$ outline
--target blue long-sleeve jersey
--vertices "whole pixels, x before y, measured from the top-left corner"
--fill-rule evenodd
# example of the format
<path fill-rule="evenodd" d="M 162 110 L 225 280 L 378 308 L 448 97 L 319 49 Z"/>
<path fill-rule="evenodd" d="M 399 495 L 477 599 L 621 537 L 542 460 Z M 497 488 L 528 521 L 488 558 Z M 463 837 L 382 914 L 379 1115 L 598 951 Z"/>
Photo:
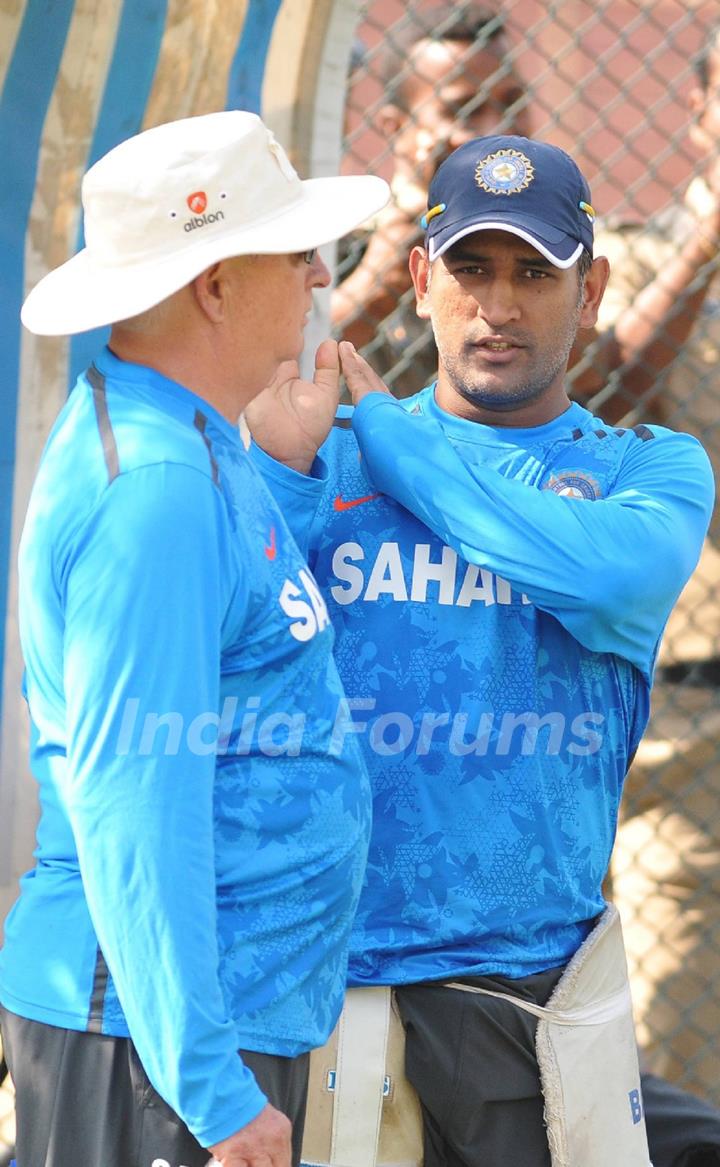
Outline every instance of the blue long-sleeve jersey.
<path fill-rule="evenodd" d="M 237 430 L 202 399 L 149 369 L 119 361 L 107 350 L 90 374 L 79 379 L 49 438 L 30 502 L 20 553 L 21 632 L 33 733 L 32 767 L 39 784 L 41 810 L 35 868 L 23 879 L 20 897 L 8 919 L 0 965 L 0 1002 L 21 1016 L 72 1029 L 131 1036 L 153 1085 L 205 1146 L 227 1136 L 257 1116 L 266 1100 L 236 1054 L 242 1048 L 293 1056 L 324 1042 L 337 1019 L 344 989 L 349 931 L 361 884 L 369 832 L 370 793 L 356 741 L 336 751 L 329 746 L 343 697 L 332 655 L 333 634 L 324 602 L 277 507 L 242 446 Z"/>
<path fill-rule="evenodd" d="M 322 452 L 330 475 L 313 486 L 317 510 L 309 531 L 311 566 L 324 592 L 337 633 L 336 658 L 352 710 L 342 733 L 361 742 L 373 786 L 373 827 L 368 867 L 352 939 L 350 978 L 352 984 L 406 983 L 464 975 L 495 974 L 518 977 L 566 963 L 603 907 L 601 885 L 609 862 L 624 777 L 646 723 L 654 658 L 667 615 L 697 560 L 712 506 L 713 482 L 708 459 L 695 439 L 657 427 L 612 428 L 575 403 L 547 425 L 528 429 L 493 428 L 447 414 L 436 405 L 432 387 L 406 402 L 371 393 L 355 411 L 343 406 Z M 281 504 L 291 505 L 300 477 L 255 451 Z"/>

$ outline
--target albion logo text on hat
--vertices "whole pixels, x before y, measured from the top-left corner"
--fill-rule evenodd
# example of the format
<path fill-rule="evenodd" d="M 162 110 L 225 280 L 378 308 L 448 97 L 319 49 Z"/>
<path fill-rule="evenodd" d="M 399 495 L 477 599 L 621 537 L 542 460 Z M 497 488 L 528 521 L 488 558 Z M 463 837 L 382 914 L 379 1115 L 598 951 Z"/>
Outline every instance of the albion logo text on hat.
<path fill-rule="evenodd" d="M 199 190 L 187 196 L 186 201 L 190 210 L 194 213 L 194 217 L 184 223 L 183 228 L 186 233 L 201 227 L 223 220 L 225 216 L 221 210 L 205 214 L 208 204 L 208 198 L 205 191 Z M 224 198 L 226 194 L 221 194 L 219 198 Z"/>
<path fill-rule="evenodd" d="M 535 174 L 531 161 L 519 150 L 505 149 L 489 155 L 476 164 L 475 179 L 479 187 L 491 194 L 498 195 L 509 195 L 518 193 L 529 186 Z"/>

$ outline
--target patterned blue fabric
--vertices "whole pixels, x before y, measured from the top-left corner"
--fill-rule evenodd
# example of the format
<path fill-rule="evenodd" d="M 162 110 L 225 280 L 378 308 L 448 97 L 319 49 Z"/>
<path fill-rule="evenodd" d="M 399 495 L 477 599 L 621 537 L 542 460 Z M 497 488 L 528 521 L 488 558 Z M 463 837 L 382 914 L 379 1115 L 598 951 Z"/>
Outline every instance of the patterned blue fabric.
<path fill-rule="evenodd" d="M 50 436 L 34 488 L 21 547 L 21 630 L 33 731 L 32 759 L 41 805 L 36 867 L 25 877 L 0 956 L 0 999 L 7 1008 L 32 1020 L 132 1037 L 152 1083 L 205 1146 L 227 1136 L 259 1113 L 265 1099 L 236 1055 L 239 1047 L 292 1056 L 324 1042 L 337 1020 L 344 986 L 349 931 L 361 884 L 369 832 L 370 794 L 356 741 L 331 750 L 333 729 L 344 699 L 332 656 L 333 634 L 324 602 L 277 507 L 242 446 L 237 430 L 198 397 L 146 368 L 121 363 L 107 351 L 97 363 L 103 379 L 81 377 Z"/>
<path fill-rule="evenodd" d="M 352 938 L 350 983 L 407 983 L 465 975 L 523 976 L 565 964 L 604 907 L 601 887 L 613 842 L 624 776 L 647 721 L 653 661 L 665 620 L 698 555 L 712 505 L 712 477 L 706 456 L 694 439 L 658 428 L 611 429 L 576 404 L 547 425 L 531 429 L 490 428 L 440 411 L 431 388 L 404 402 L 373 393 L 355 411 L 343 406 L 322 454 L 330 469 L 327 483 L 315 483 L 317 513 L 312 527 L 310 564 L 328 602 L 337 637 L 336 657 L 352 712 L 344 732 L 361 742 L 373 785 L 374 813 L 368 870 Z M 282 505 L 294 495 L 292 474 L 276 466 L 268 480 Z"/>

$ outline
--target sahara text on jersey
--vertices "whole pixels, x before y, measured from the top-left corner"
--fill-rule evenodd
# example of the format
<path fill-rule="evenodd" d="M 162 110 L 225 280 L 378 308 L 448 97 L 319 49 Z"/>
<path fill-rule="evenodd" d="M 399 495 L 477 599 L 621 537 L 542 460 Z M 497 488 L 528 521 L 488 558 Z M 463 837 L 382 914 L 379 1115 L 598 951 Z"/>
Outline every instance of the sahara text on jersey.
<path fill-rule="evenodd" d="M 395 602 L 413 601 L 424 603 L 433 598 L 428 585 L 437 585 L 436 597 L 439 604 L 467 607 L 476 602 L 489 606 L 496 604 L 531 603 L 526 595 L 514 593 L 509 583 L 488 570 L 460 560 L 456 552 L 444 544 L 439 561 L 431 560 L 431 543 L 416 543 L 409 577 L 404 568 L 399 544 L 395 542 L 382 542 L 373 561 L 367 558 L 361 543 L 351 541 L 339 544 L 333 555 L 332 570 L 338 582 L 329 588 L 331 596 L 339 605 L 348 605 L 359 599 L 372 602 L 387 594 Z"/>

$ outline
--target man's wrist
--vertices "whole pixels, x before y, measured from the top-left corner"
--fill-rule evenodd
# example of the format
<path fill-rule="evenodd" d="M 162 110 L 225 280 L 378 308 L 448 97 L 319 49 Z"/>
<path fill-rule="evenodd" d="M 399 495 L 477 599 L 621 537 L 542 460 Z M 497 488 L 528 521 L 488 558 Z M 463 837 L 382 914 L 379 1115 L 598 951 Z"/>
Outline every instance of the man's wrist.
<path fill-rule="evenodd" d="M 283 464 L 288 468 L 304 476 L 309 476 L 312 466 L 315 461 L 316 455 L 311 456 L 313 457 L 292 458 L 284 461 Z"/>
<path fill-rule="evenodd" d="M 294 457 L 290 460 L 279 459 L 267 451 L 253 438 L 248 451 L 251 459 L 263 474 L 293 483 L 296 487 L 307 491 L 314 495 L 317 490 L 322 490 L 328 479 L 328 468 L 319 451 L 313 455 L 308 464 L 306 458 Z M 294 475 L 299 476 L 295 480 Z"/>

